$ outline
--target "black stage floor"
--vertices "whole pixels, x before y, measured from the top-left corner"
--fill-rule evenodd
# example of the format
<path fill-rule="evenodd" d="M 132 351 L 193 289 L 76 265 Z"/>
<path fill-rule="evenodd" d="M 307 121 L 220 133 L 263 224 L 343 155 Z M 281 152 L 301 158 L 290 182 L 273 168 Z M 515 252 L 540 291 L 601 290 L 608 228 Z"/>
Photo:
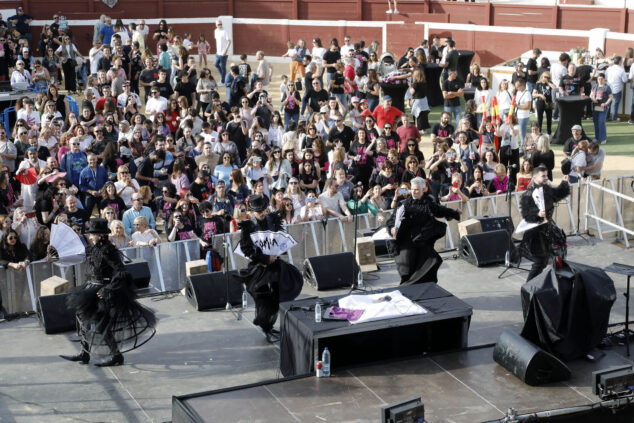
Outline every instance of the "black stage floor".
<path fill-rule="evenodd" d="M 77 352 L 79 345 L 70 341 L 68 335 L 45 335 L 34 317 L 0 323 L 0 422 L 18 423 L 103 422 L 166 422 L 172 419 L 172 396 L 239 386 L 278 378 L 279 348 L 267 344 L 261 332 L 252 325 L 253 308 L 239 321 L 228 311 L 195 312 L 182 295 L 167 298 L 143 299 L 143 303 L 155 309 L 160 319 L 156 337 L 143 347 L 125 355 L 125 366 L 102 369 L 63 361 L 57 355 Z M 350 369 L 327 381 L 309 379 L 268 388 L 283 402 L 268 403 L 266 411 L 281 410 L 273 415 L 258 411 L 242 421 L 289 421 L 339 422 L 344 421 L 377 422 L 379 405 L 421 394 L 431 422 L 475 422 L 482 418 L 499 418 L 511 406 L 520 410 L 553 409 L 562 405 L 595 402 L 589 383 L 590 370 L 629 362 L 615 349 L 593 366 L 585 362 L 572 363 L 573 379 L 568 383 L 539 388 L 525 386 L 491 361 L 491 348 L 469 352 L 444 354 Z M 443 254 L 446 259 L 439 273 L 440 286 L 473 307 L 468 346 L 476 346 L 494 342 L 504 328 L 519 332 L 522 322 L 520 288 L 527 274 L 514 272 L 499 280 L 500 268 L 476 268 L 461 260 L 451 260 L 451 254 Z M 607 243 L 589 245 L 577 238 L 570 238 L 569 259 L 603 267 L 613 262 L 632 263 L 632 252 Z M 396 287 L 398 279 L 393 263 L 386 263 L 379 272 L 366 276 L 365 282 L 375 288 Z M 623 322 L 625 278 L 613 275 L 619 295 L 611 315 L 611 322 Z M 318 292 L 306 286 L 301 296 L 333 296 L 346 291 Z M 334 416 L 338 406 L 345 411 L 345 421 Z M 223 401 L 223 407 L 232 405 L 232 401 Z M 238 421 L 233 416 L 223 421 Z"/>

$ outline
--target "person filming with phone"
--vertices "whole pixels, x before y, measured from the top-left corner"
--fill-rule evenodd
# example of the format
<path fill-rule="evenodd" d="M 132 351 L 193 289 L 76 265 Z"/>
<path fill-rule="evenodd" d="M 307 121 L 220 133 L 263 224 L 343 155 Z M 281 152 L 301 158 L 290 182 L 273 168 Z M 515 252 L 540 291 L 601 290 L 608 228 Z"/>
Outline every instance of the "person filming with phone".
<path fill-rule="evenodd" d="M 387 225 L 396 241 L 397 255 L 395 260 L 401 279 L 401 285 L 407 285 L 428 282 L 437 282 L 437 272 L 442 262 L 440 255 L 434 249 L 434 243 L 446 234 L 446 223 L 440 221 L 435 218 L 460 219 L 460 211 L 439 205 L 429 193 L 427 181 L 419 176 L 411 180 L 411 196 L 402 201 Z"/>

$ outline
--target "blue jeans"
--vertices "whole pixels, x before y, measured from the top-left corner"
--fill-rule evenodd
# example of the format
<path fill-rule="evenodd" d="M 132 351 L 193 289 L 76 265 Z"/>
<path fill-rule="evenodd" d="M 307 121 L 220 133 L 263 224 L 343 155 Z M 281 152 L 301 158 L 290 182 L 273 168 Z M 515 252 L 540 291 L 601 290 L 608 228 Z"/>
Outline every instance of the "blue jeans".
<path fill-rule="evenodd" d="M 611 120 L 617 120 L 618 118 L 618 110 L 622 97 L 623 93 L 622 91 L 618 93 L 613 93 L 613 100 L 611 104 Z"/>
<path fill-rule="evenodd" d="M 520 128 L 520 146 L 523 147 L 524 138 L 525 138 L 527 133 L 527 129 L 530 117 L 525 117 L 527 118 L 522 118 L 518 119 L 518 121 Z"/>
<path fill-rule="evenodd" d="M 462 115 L 461 112 L 461 106 L 444 106 L 444 111 L 450 114 L 450 124 L 452 118 L 455 118 L 455 123 L 453 123 L 454 127 L 458 128 L 457 127 Z"/>
<path fill-rule="evenodd" d="M 593 111 L 593 120 L 595 132 L 595 138 L 600 142 L 607 140 L 606 121 L 609 110 L 605 109 L 603 112 Z"/>
<path fill-rule="evenodd" d="M 371 99 L 369 100 L 368 101 L 368 106 L 369 110 L 373 112 L 375 108 L 379 105 L 379 100 L 377 99 Z"/>
<path fill-rule="evenodd" d="M 222 55 L 216 54 L 216 57 L 215 66 L 218 71 L 220 75 L 220 81 L 225 81 L 226 71 L 226 65 L 228 57 L 227 55 Z"/>
<path fill-rule="evenodd" d="M 327 71 L 326 76 L 326 86 L 322 85 L 322 88 L 329 90 L 330 81 L 333 79 L 335 73 L 328 73 Z"/>
<path fill-rule="evenodd" d="M 299 122 L 300 113 L 292 114 L 284 112 L 284 123 L 285 131 L 288 131 L 288 127 L 290 122 L 295 120 L 295 124 Z"/>

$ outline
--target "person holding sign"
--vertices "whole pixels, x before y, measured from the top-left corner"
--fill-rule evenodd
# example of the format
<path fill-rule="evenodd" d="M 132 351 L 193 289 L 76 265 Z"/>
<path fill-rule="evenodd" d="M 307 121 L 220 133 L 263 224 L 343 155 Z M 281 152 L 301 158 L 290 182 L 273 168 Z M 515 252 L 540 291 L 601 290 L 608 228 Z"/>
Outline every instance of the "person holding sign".
<path fill-rule="evenodd" d="M 541 165 L 534 169 L 532 181 L 528 188 L 523 194 L 520 201 L 522 220 L 516 232 L 521 232 L 521 228 L 525 229 L 521 247 L 522 254 L 533 262 L 527 281 L 540 274 L 546 266 L 551 255 L 561 257 L 565 256 L 565 248 L 566 238 L 565 234 L 555 223 L 552 219 L 555 204 L 569 195 L 570 189 L 568 182 L 568 175 L 564 175 L 564 180 L 559 186 L 555 187 L 549 185 L 548 170 L 545 166 Z"/>
<path fill-rule="evenodd" d="M 253 323 L 261 327 L 269 344 L 279 340 L 279 332 L 273 329 L 274 324 L 277 318 L 280 301 L 290 301 L 296 298 L 301 291 L 303 283 L 302 275 L 296 267 L 279 259 L 279 254 L 286 252 L 280 246 L 284 244 L 290 247 L 293 243 L 275 242 L 270 241 L 286 238 L 281 214 L 277 212 L 268 213 L 268 202 L 264 196 L 255 194 L 248 198 L 249 208 L 254 215 L 252 219 L 242 221 L 237 225 L 241 231 L 240 247 L 242 254 L 251 260 L 248 267 L 236 276 L 237 281 L 246 285 L 246 289 L 255 301 L 256 311 Z M 276 237 L 269 234 L 265 237 L 259 237 L 258 233 L 271 231 L 280 235 Z"/>

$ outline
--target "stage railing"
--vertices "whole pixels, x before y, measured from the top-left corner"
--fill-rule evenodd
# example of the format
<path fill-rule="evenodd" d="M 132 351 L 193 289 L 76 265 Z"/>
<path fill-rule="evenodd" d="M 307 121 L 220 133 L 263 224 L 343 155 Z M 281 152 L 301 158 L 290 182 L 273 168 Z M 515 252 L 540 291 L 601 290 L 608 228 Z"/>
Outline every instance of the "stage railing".
<path fill-rule="evenodd" d="M 634 176 L 626 176 L 624 177 L 585 182 L 580 185 L 585 195 L 585 208 L 584 219 L 586 231 L 593 230 L 600 239 L 604 240 L 611 234 L 616 234 L 618 240 L 628 248 L 630 247 L 630 237 L 634 237 L 634 198 L 632 194 L 634 190 Z"/>
<path fill-rule="evenodd" d="M 582 183 L 573 185 L 571 195 L 565 200 L 559 203 L 555 210 L 554 219 L 561 228 L 572 234 L 576 232 L 581 218 L 585 218 L 585 228 L 588 229 L 588 220 L 597 221 L 604 220 L 623 232 L 632 235 L 631 227 L 634 220 L 634 206 L 632 202 L 621 201 L 630 187 L 634 177 L 628 176 L 597 181 L 590 184 Z M 132 247 L 121 249 L 122 253 L 130 259 L 141 258 L 148 261 L 151 274 L 149 292 L 157 293 L 182 289 L 186 282 L 185 262 L 201 259 L 198 239 L 172 242 L 165 242 L 153 247 Z M 63 277 L 76 286 L 85 283 L 85 263 L 69 267 L 61 267 L 54 263 L 39 261 L 30 264 L 26 272 L 0 268 L 0 289 L 5 307 L 10 313 L 36 310 L 36 300 L 40 292 L 40 281 L 54 275 Z M 301 268 L 305 259 L 313 256 L 352 251 L 354 244 L 354 223 L 343 223 L 338 219 L 334 218 L 326 221 L 313 221 L 288 226 L 287 230 L 299 243 L 283 258 Z M 506 215 L 508 208 L 505 194 L 469 199 L 465 204 L 459 201 L 442 204 L 462 211 L 461 220 L 484 215 Z M 223 253 L 223 240 L 227 240 L 230 269 L 240 269 L 246 267 L 248 261 L 234 252 L 240 238 L 240 232 L 218 235 L 213 238 L 212 246 Z M 447 227 L 447 234 L 436 243 L 437 251 L 451 251 L 459 246 L 458 221 L 450 220 Z M 381 226 L 377 215 L 363 214 L 358 217 L 358 228 L 361 233 Z M 516 192 L 511 195 L 511 216 L 516 225 L 521 218 L 519 203 L 521 194 Z M 590 195 L 586 189 L 588 185 L 599 191 Z M 382 212 L 385 221 L 390 217 L 391 211 Z M 613 197 L 615 201 L 606 201 Z"/>

